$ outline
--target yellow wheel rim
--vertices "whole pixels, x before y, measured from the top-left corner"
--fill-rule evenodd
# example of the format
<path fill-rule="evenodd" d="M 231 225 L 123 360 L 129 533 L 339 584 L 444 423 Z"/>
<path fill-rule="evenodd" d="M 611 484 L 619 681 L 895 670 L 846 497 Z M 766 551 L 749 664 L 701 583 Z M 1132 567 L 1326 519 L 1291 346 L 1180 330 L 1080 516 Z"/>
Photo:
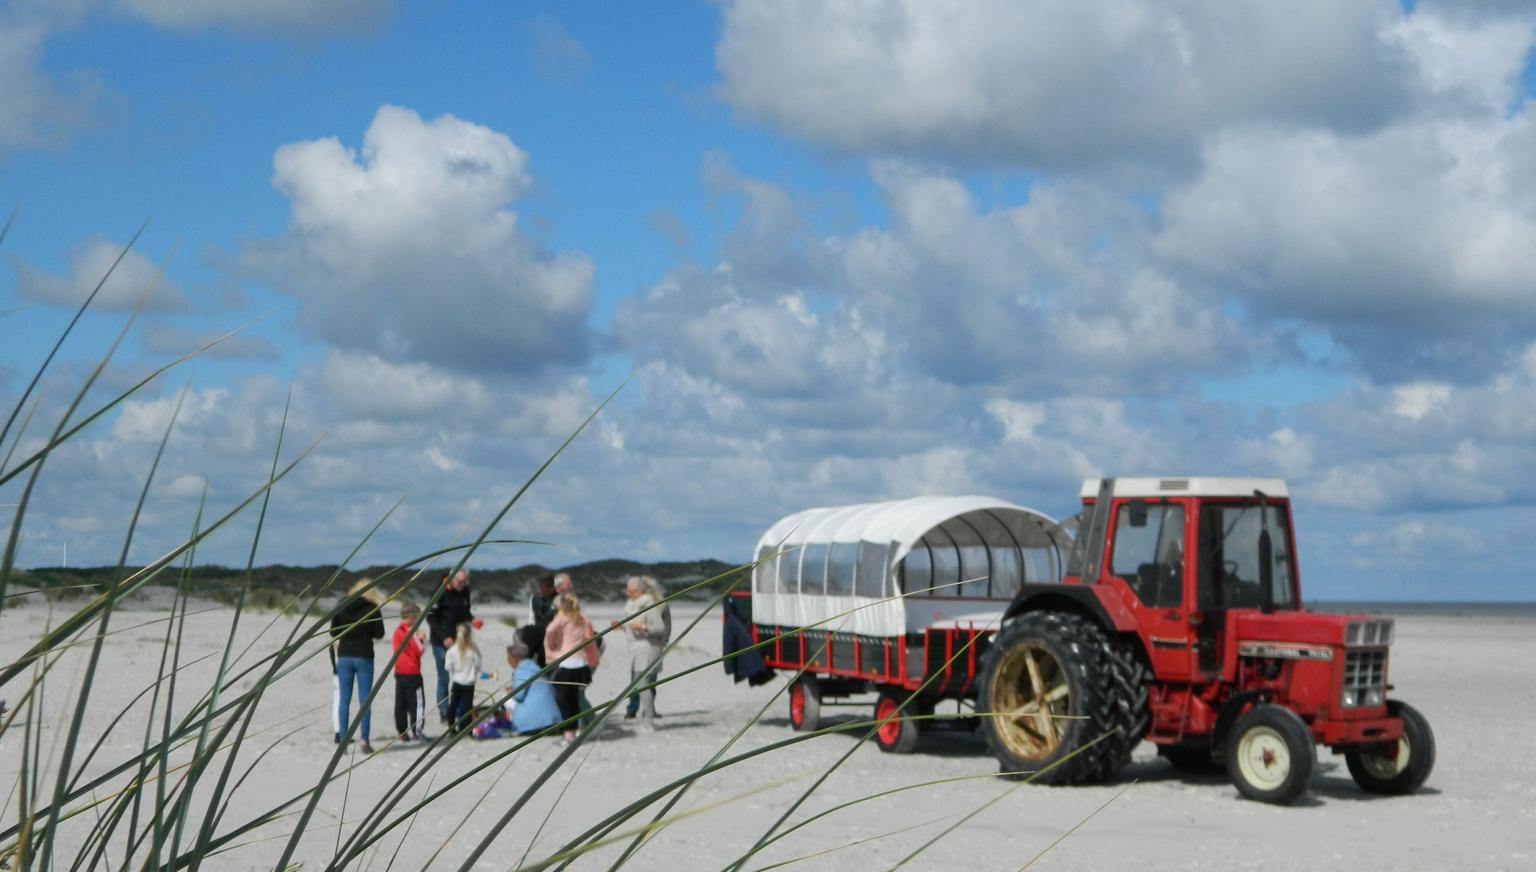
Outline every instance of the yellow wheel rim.
<path fill-rule="evenodd" d="M 1060 746 L 1070 710 L 1070 689 L 1066 673 L 1057 657 L 1041 644 L 1025 641 L 1000 654 L 1002 660 L 991 688 L 988 708 L 993 714 L 994 730 L 1010 753 L 1024 759 L 1044 759 Z"/>

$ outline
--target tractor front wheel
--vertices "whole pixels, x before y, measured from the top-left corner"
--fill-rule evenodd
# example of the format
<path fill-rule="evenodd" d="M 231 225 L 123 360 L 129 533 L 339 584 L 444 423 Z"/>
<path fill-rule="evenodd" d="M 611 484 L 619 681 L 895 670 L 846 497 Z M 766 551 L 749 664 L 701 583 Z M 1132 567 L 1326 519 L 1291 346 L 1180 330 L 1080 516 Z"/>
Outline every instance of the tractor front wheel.
<path fill-rule="evenodd" d="M 1108 638 L 1098 626 L 1080 615 L 1059 612 L 1033 612 L 1010 621 L 997 633 L 988 651 L 977 704 L 982 721 L 981 729 L 1003 772 L 1014 777 L 1034 776 L 1033 780 L 1047 784 L 1092 783 L 1110 778 L 1127 762 L 1131 750 L 1146 731 L 1145 692 L 1137 662 Z"/>
<path fill-rule="evenodd" d="M 788 693 L 790 724 L 795 731 L 810 732 L 820 728 L 821 689 L 817 678 L 810 674 L 802 674 L 791 686 Z"/>
<path fill-rule="evenodd" d="M 903 709 L 901 705 L 906 696 L 904 691 L 886 688 L 881 690 L 875 709 L 875 720 L 884 721 L 875 728 L 875 742 L 883 752 L 903 754 L 910 753 L 917 747 L 920 730 L 918 721 L 905 720 L 906 715 L 918 714 L 921 710 L 917 700 L 910 701 Z"/>
<path fill-rule="evenodd" d="M 1388 700 L 1388 715 L 1403 720 L 1403 736 L 1392 746 L 1346 752 L 1346 763 L 1352 777 L 1361 788 L 1370 793 L 1394 795 L 1411 793 L 1423 784 L 1433 767 L 1435 758 L 1435 739 L 1427 719 L 1410 705 L 1396 700 Z"/>
<path fill-rule="evenodd" d="M 1239 718 L 1231 731 L 1227 754 L 1227 772 L 1243 797 L 1262 802 L 1285 805 L 1292 803 L 1307 790 L 1315 764 L 1315 750 L 1310 731 L 1304 721 L 1291 710 L 1276 705 L 1262 704 L 1250 709 Z"/>

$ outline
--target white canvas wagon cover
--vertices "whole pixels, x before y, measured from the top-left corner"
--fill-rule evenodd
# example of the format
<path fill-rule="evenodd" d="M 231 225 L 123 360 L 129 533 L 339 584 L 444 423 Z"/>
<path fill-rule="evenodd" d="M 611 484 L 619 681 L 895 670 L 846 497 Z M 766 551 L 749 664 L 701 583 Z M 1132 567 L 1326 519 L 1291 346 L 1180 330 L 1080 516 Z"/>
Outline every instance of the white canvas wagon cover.
<path fill-rule="evenodd" d="M 829 630 L 876 636 L 898 636 L 912 629 L 903 595 L 1000 602 L 1008 601 L 1025 581 L 1058 581 L 1072 539 L 1056 521 L 1041 512 L 985 496 L 927 496 L 901 500 L 811 509 L 788 515 L 769 527 L 757 544 L 752 582 L 754 622 L 782 626 L 820 626 Z"/>

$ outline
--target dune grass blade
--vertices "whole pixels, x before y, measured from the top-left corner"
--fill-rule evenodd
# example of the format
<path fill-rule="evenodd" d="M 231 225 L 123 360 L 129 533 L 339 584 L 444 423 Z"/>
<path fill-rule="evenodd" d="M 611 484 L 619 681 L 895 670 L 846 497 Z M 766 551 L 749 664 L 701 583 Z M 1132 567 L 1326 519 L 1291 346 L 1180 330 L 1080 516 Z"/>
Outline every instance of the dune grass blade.
<path fill-rule="evenodd" d="M 636 687 L 644 683 L 647 672 L 633 677 L 620 696 L 606 704 L 593 707 L 600 711 L 588 726 L 578 733 L 574 742 L 569 745 L 537 776 L 533 779 L 525 790 L 472 850 L 461 866 L 461 870 L 468 870 L 484 853 L 494 840 L 531 798 L 566 760 L 601 727 L 621 699 L 634 692 Z M 709 610 L 700 613 L 676 639 L 671 641 L 663 651 L 663 657 L 685 638 Z M 731 590 L 727 588 L 711 605 L 711 610 Z M 662 603 L 657 603 L 648 608 L 658 608 Z M 589 640 L 589 644 L 595 644 L 595 640 Z"/>
<path fill-rule="evenodd" d="M 214 338 L 195 349 L 153 370 L 86 416 L 74 425 L 58 434 L 43 447 L 19 464 L 0 473 L 0 485 L 5 484 L 34 464 L 38 463 L 59 445 L 64 443 L 164 373 L 199 356 L 253 324 L 263 320 L 258 318 Z"/>
<path fill-rule="evenodd" d="M 1130 788 L 1136 784 L 1136 780 L 1132 780 L 1089 814 L 1071 828 L 1057 838 L 1023 864 L 1017 872 L 1023 872 L 1062 842 L 1071 836 L 1079 829 L 1127 792 Z"/>
<path fill-rule="evenodd" d="M 787 682 L 781 685 L 749 720 L 739 728 L 712 756 L 708 762 L 712 763 L 719 759 L 755 725 L 788 689 L 791 684 Z M 748 578 L 757 565 L 767 560 L 775 560 L 785 552 L 777 551 L 773 554 L 759 559 L 751 564 L 740 568 L 737 579 L 716 602 L 720 602 L 734 591 L 735 587 Z M 631 858 L 650 837 L 648 832 L 636 836 L 610 868 L 610 872 L 618 869 Z M 653 820 L 665 817 L 683 798 L 695 782 L 690 782 L 678 790 L 653 816 Z M 797 670 L 793 680 L 797 680 L 804 674 L 807 663 Z M 824 640 L 815 657 L 820 657 L 830 640 Z"/>
<path fill-rule="evenodd" d="M 779 640 L 793 636 L 807 628 L 801 628 L 763 639 L 744 649 L 717 657 L 672 674 L 648 685 L 643 685 L 643 689 L 651 689 L 685 677 L 695 672 L 710 668 L 741 656 L 749 652 L 772 646 Z M 400 823 L 406 815 L 412 814 L 429 804 L 441 795 L 498 761 L 504 756 L 515 753 L 528 743 L 537 739 L 529 739 L 508 749 L 475 766 L 414 806 L 406 814 L 394 819 L 377 835 L 371 834 L 367 837 L 370 842 Z M 627 807 L 622 813 L 611 816 L 588 830 L 579 839 L 589 839 L 614 823 L 634 814 L 655 802 L 661 796 L 651 796 L 639 804 Z M 396 797 L 380 802 L 378 814 L 381 816 L 394 808 L 398 802 L 422 776 L 418 774 L 412 777 L 410 767 L 392 788 L 396 793 Z M 684 596 L 699 589 L 714 585 L 740 571 L 738 567 L 674 592 L 662 601 L 669 602 L 673 599 Z M 878 605 L 883 602 L 899 598 L 904 594 L 858 606 L 839 614 L 815 623 L 810 628 L 838 621 L 855 612 Z M 336 864 L 345 864 L 360 854 L 360 848 L 354 848 L 345 853 L 328 869 L 339 868 Z M 673 783 L 667 792 L 714 769 L 706 767 L 689 777 Z M 556 660 L 547 665 L 539 674 L 543 675 L 555 668 L 560 660 Z M 610 709 L 613 703 L 604 703 L 591 709 Z M 803 735 L 811 738 L 824 733 L 819 731 Z M 706 614 L 718 603 L 718 599 L 700 615 Z M 687 635 L 688 629 L 678 636 L 675 644 Z M 429 758 L 423 757 L 411 765 L 414 767 Z M 446 753 L 446 747 L 435 749 L 439 755 Z M 557 760 L 550 764 L 551 769 L 557 767 L 561 761 Z M 557 730 L 564 726 L 564 722 L 550 729 Z M 362 830 L 353 839 L 362 839 Z M 430 768 L 435 759 L 423 765 Z M 839 732 L 844 731 L 840 728 L 828 732 Z M 877 724 L 881 722 L 869 722 L 862 725 Z M 439 745 L 447 744 L 440 739 Z M 572 722 L 584 715 L 578 715 Z"/>
<path fill-rule="evenodd" d="M 908 791 L 973 780 L 994 780 L 1001 776 L 1028 776 L 1028 772 L 1015 772 L 993 773 L 984 773 L 950 777 L 909 784 L 863 796 L 834 805 L 781 830 L 765 843 L 765 848 L 801 829 L 819 820 L 851 807 Z M 946 819 L 955 815 L 947 815 L 936 820 Z"/>
<path fill-rule="evenodd" d="M 590 751 L 583 757 L 572 776 L 562 788 L 530 838 L 516 866 L 520 867 L 526 864 L 528 855 L 542 834 L 555 810 L 563 799 L 571 784 L 575 782 L 575 777 L 590 756 Z"/>
<path fill-rule="evenodd" d="M 235 837 L 258 827 L 264 822 L 273 818 L 283 809 L 307 795 L 307 791 L 280 804 L 266 815 L 262 816 L 251 823 L 238 829 L 231 837 Z M 653 687 L 684 677 L 694 672 L 704 669 L 745 653 L 745 650 L 712 660 L 708 662 L 672 675 L 667 678 L 648 686 Z M 120 774 L 128 768 L 138 765 L 139 760 L 135 759 L 123 764 L 104 775 L 96 777 L 91 783 L 71 795 L 71 799 L 87 790 L 91 790 L 103 783 Z M 692 591 L 718 583 L 722 579 L 729 577 L 735 570 L 730 570 L 717 576 L 700 582 L 687 588 L 681 589 L 666 600 L 685 595 Z M 450 787 L 464 781 L 473 776 L 483 769 L 492 765 L 504 755 L 514 753 L 522 747 L 526 742 L 513 747 L 502 755 L 497 755 L 480 766 L 473 769 L 454 781 Z M 401 568 L 432 560 L 444 553 L 463 549 L 470 546 L 459 545 L 422 555 L 402 565 Z M 199 726 L 192 713 L 183 718 L 182 724 L 172 734 L 178 739 L 189 731 Z M 263 658 L 262 662 L 271 661 L 275 662 L 295 656 L 296 646 L 286 647 L 276 654 Z M 754 650 L 772 645 L 780 639 L 793 635 L 797 631 L 767 638 L 752 646 L 748 650 Z M 323 632 L 323 627 L 330 615 L 322 617 L 311 629 L 309 635 Z M 834 616 L 813 626 L 839 620 L 846 615 L 870 606 L 861 606 L 850 610 L 842 615 Z M 234 708 L 238 703 L 232 703 L 206 716 L 217 717 Z M 162 746 L 155 746 L 154 750 L 155 754 L 166 753 L 173 749 Z M 408 779 L 402 778 L 401 783 L 402 792 L 400 795 L 403 796 L 403 791 L 409 789 L 410 783 Z M 393 802 L 398 802 L 399 796 L 392 801 L 380 803 L 380 808 L 386 809 L 393 806 Z M 13 835 L 15 831 L 14 828 L 0 835 L 0 837 L 7 837 Z M 416 810 L 435 799 L 435 795 L 418 806 Z M 446 749 L 439 740 L 439 753 L 445 753 Z M 216 844 L 222 845 L 230 840 L 222 837 Z M 385 829 L 391 829 L 399 823 L 398 819 Z M 401 569 L 400 568 L 389 570 L 385 575 L 389 575 Z M 342 862 L 346 862 L 350 854 L 342 858 Z M 299 667 L 290 667 L 288 672 Z M 908 717 L 913 720 L 921 718 Z M 267 681 L 259 682 L 264 685 Z M 414 811 L 407 814 L 415 814 Z"/>
<path fill-rule="evenodd" d="M 347 845 L 348 849 L 372 830 L 372 823 L 381 821 L 403 798 L 428 769 L 462 736 L 457 734 L 451 734 L 440 739 L 436 750 L 437 755 L 428 762 L 425 756 L 412 763 L 370 814 L 371 822 L 360 827 Z M 543 680 L 555 671 L 565 659 L 579 653 L 580 649 L 549 663 L 521 685 L 509 685 L 505 694 L 498 698 L 493 696 L 493 705 L 500 706 L 534 681 Z M 657 603 L 636 613 L 638 615 L 663 606 L 672 600 L 704 587 L 710 586 L 738 571 L 733 569 L 675 592 Z M 344 865 L 356 856 L 356 852 L 350 850 L 338 857 L 328 869 L 338 868 L 337 863 Z M 664 650 L 663 657 L 697 623 L 698 618 Z M 455 784 L 476 773 L 483 767 L 477 767 L 454 782 Z M 485 763 L 486 767 L 499 760 L 502 755 L 497 755 Z M 609 628 L 596 634 L 600 638 L 613 630 Z M 592 710 L 578 714 L 577 719 L 588 716 Z M 567 725 L 563 722 L 550 730 L 563 729 Z M 422 772 L 414 772 L 418 765 L 423 765 Z M 626 692 L 636 686 L 633 681 Z"/>
<path fill-rule="evenodd" d="M 44 844 L 41 860 L 42 868 L 48 868 L 53 849 L 59 812 L 67 785 L 75 746 L 86 715 L 91 689 L 117 597 L 113 593 L 101 613 L 100 631 L 92 647 L 78 693 L 76 708 L 68 729 L 52 805 L 44 833 Z M 127 563 L 136 528 L 149 492 L 186 395 L 184 389 L 180 394 L 157 449 L 134 508 L 124 540 L 117 566 L 117 573 L 121 574 Z"/>
<path fill-rule="evenodd" d="M 849 748 L 784 811 L 747 853 L 726 868 L 736 872 L 746 863 L 807 799 L 849 759 L 877 731 L 877 727 L 871 729 Z M 941 675 L 947 672 L 952 664 L 967 653 L 980 636 L 974 634 L 952 654 L 940 669 L 931 670 L 919 686 L 898 704 L 891 716 L 880 722 L 885 723 L 903 714 L 907 706 Z"/>
<path fill-rule="evenodd" d="M 177 812 L 177 839 L 173 844 L 172 857 L 177 857 L 180 833 L 191 801 L 191 786 L 195 784 L 211 758 L 237 723 L 241 725 L 242 733 L 254 715 L 255 705 L 270 682 L 272 673 L 285 661 L 278 661 L 273 664 L 266 681 L 258 681 L 256 689 L 240 696 L 236 701 L 237 707 L 233 716 L 225 722 L 213 744 L 214 750 L 205 755 L 201 739 L 187 775 L 188 789 L 182 796 Z M 346 560 L 338 566 L 338 572 L 366 545 L 403 501 L 394 504 L 354 548 Z M 202 851 L 194 850 L 191 855 L 191 861 L 194 865 L 200 862 Z M 205 732 L 211 724 L 212 718 L 204 719 L 202 728 Z M 197 843 L 206 850 L 206 839 L 200 835 Z M 345 743 L 338 745 L 336 755 L 342 753 L 346 748 Z M 212 810 L 214 806 L 210 806 L 209 822 L 212 818 Z M 217 710 L 216 705 L 211 704 L 210 709 Z M 354 726 L 361 721 L 354 718 Z M 233 751 L 229 759 L 233 761 Z M 228 768 L 224 771 L 227 778 Z"/>
<path fill-rule="evenodd" d="M 148 769 L 142 769 L 137 777 L 115 796 L 107 797 L 113 804 L 106 818 L 99 818 L 92 835 L 99 843 L 93 852 L 88 844 L 79 851 L 71 870 L 77 869 L 89 859 L 92 869 L 106 850 L 107 841 L 131 806 L 135 806 Z M 146 720 L 144 746 L 149 747 L 157 707 L 160 679 L 156 679 L 138 693 L 111 722 L 79 766 L 69 787 L 72 791 L 91 762 L 112 734 L 114 728 L 145 695 L 154 694 Z M 183 671 L 211 657 L 210 653 L 180 665 Z M 61 815 L 61 820 L 68 820 L 84 810 L 75 808 Z M 163 648 L 162 657 L 157 676 L 163 675 L 167 653 Z M 146 766 L 152 758 L 145 756 Z M 137 829 L 136 818 L 131 829 Z"/>
<path fill-rule="evenodd" d="M 130 783 L 136 786 L 133 790 L 131 815 L 126 848 L 122 868 L 130 868 L 133 854 L 133 836 L 139 829 L 139 817 L 141 806 L 142 792 L 137 786 L 141 786 L 156 760 L 152 753 L 152 733 L 156 708 L 158 704 L 161 686 L 166 682 L 166 664 L 170 654 L 174 621 L 169 621 L 167 625 L 165 637 L 163 641 L 160 662 L 157 670 L 149 716 L 146 723 L 142 750 L 138 759 L 140 765 L 135 779 Z M 180 598 L 180 588 L 171 609 L 174 616 L 176 603 Z M 168 700 L 165 717 L 168 721 L 170 715 L 170 706 Z"/>
<path fill-rule="evenodd" d="M 889 838 L 928 827 L 954 817 L 954 814 L 944 815 L 914 824 L 817 851 L 757 868 L 752 872 L 767 872 L 810 860 L 827 856 L 834 853 L 870 843 L 883 841 Z"/>
<path fill-rule="evenodd" d="M 65 801 L 73 801 L 147 761 L 152 766 L 158 755 L 174 749 L 158 743 L 151 744 L 147 742 L 142 752 L 84 783 L 72 787 Z M 293 634 L 278 651 L 263 657 L 242 672 L 232 677 L 230 681 L 239 681 L 265 664 L 280 664 L 303 654 L 298 645 L 323 632 L 333 612 L 320 617 L 299 642 L 292 642 Z M 215 710 L 204 713 L 207 697 L 206 693 L 202 701 L 189 712 L 171 733 L 173 741 L 179 742 L 192 731 L 199 729 L 204 717 L 220 717 L 236 709 L 240 703 L 240 699 L 227 703 Z M 435 550 L 416 557 L 387 574 L 470 547 L 461 544 Z M 487 540 L 486 544 L 547 544 L 535 540 L 496 539 Z M 300 667 L 294 666 L 282 672 L 273 672 L 260 683 L 264 686 Z M 166 619 L 167 627 L 167 650 L 170 644 L 170 634 L 176 624 L 173 605 L 173 617 Z M 14 826 L 0 832 L 0 839 L 15 837 L 18 828 Z M 332 581 L 342 572 L 339 567 L 332 577 Z M 164 663 L 162 659 L 160 674 L 164 675 Z M 158 698 L 158 684 L 155 693 Z"/>
<path fill-rule="evenodd" d="M 589 842 L 614 821 L 627 819 L 687 784 L 717 772 L 722 771 L 756 758 L 829 735 L 867 730 L 884 722 L 873 720 L 863 720 L 837 724 L 778 740 L 698 768 L 645 794 L 592 826 L 572 843 L 578 846 Z M 546 861 L 542 860 L 527 869 L 544 868 Z"/>
<path fill-rule="evenodd" d="M 40 365 L 10 413 L 4 425 L 0 427 L 0 444 L 3 444 L 18 413 L 32 393 L 59 350 L 107 281 L 150 224 L 147 218 L 125 245 L 90 293 L 81 304 Z M 16 216 L 14 209 L 5 226 L 4 234 L 0 234 L 0 240 L 8 233 Z"/>
<path fill-rule="evenodd" d="M 1016 792 L 1023 787 L 1034 782 L 1038 777 L 1064 764 L 1117 732 L 1117 730 L 1109 730 L 1077 748 L 995 796 L 987 800 L 924 843 L 890 868 L 894 870 L 904 866 L 930 847 L 993 805 Z"/>
<path fill-rule="evenodd" d="M 414 825 L 415 817 L 413 816 L 407 825 L 400 839 L 391 855 L 389 862 L 386 866 L 384 872 L 391 872 L 402 848 L 407 840 Z M 428 789 L 430 791 L 432 785 L 435 781 L 435 778 L 429 782 Z"/>
<path fill-rule="evenodd" d="M 618 833 L 609 837 L 588 842 L 570 851 L 558 854 L 529 866 L 518 866 L 513 872 L 538 872 L 556 863 L 568 863 L 586 854 L 631 837 L 652 833 L 679 821 L 704 814 L 776 788 L 796 779 L 792 777 L 772 781 L 727 797 L 721 800 L 656 821 L 652 821 L 630 830 Z"/>
<path fill-rule="evenodd" d="M 209 707 L 217 709 L 219 692 L 230 664 L 230 655 L 234 648 L 240 619 L 251 584 L 255 560 L 280 459 L 282 446 L 292 399 L 292 388 L 290 384 L 282 415 L 268 477 L 268 487 L 263 494 L 246 566 L 220 663 L 211 691 Z M 201 849 L 205 849 L 223 792 L 238 754 L 232 751 L 226 755 L 225 764 L 216 782 L 207 806 L 204 825 L 199 829 L 196 857 L 191 867 L 194 872 L 201 866 Z M 238 748 L 246 733 L 250 721 L 247 717 L 242 723 L 234 745 Z M 204 740 L 208 736 L 209 722 L 205 720 L 196 754 L 201 754 Z M 255 708 L 254 703 L 250 708 L 253 716 Z"/>
<path fill-rule="evenodd" d="M 15 451 L 21 442 L 33 417 L 41 405 L 41 397 L 37 397 L 23 418 L 15 436 L 11 442 L 3 460 L 0 460 L 0 474 L 8 469 Z"/>
<path fill-rule="evenodd" d="M 23 489 L 13 513 L 13 519 L 3 556 L 0 556 L 0 611 L 4 606 L 4 597 L 12 572 L 23 521 L 33 492 L 43 469 L 43 463 L 40 459 Z M 115 354 L 141 310 L 145 300 L 141 298 L 137 306 L 100 360 L 90 373 L 64 412 L 54 432 L 53 438 L 56 442 L 72 416 Z M 5 475 L 10 476 L 20 471 L 21 466 Z"/>
<path fill-rule="evenodd" d="M 0 671 L 0 686 L 6 684 L 33 659 L 71 635 L 82 626 L 93 621 L 111 598 L 131 593 L 172 563 L 177 558 L 195 548 L 197 544 L 232 520 L 260 496 L 288 474 L 318 445 L 318 440 L 282 469 L 275 479 L 262 486 L 208 526 L 203 527 L 193 536 L 145 567 L 118 583 L 71 616 L 58 628 L 47 633 L 22 657 Z"/>
<path fill-rule="evenodd" d="M 196 545 L 186 551 L 185 566 L 178 584 L 176 600 L 179 604 L 180 618 L 177 625 L 175 642 L 171 649 L 172 657 L 162 729 L 161 743 L 158 754 L 159 778 L 156 785 L 154 813 L 151 824 L 145 831 L 152 831 L 153 837 L 144 868 L 151 869 L 156 866 L 165 835 L 164 830 L 167 822 L 165 786 L 167 782 L 170 751 L 170 736 L 179 661 L 186 621 L 187 602 L 190 596 L 190 571 L 195 559 Z M 208 488 L 205 482 L 193 526 L 191 538 L 195 543 L 201 539 L 201 521 Z"/>

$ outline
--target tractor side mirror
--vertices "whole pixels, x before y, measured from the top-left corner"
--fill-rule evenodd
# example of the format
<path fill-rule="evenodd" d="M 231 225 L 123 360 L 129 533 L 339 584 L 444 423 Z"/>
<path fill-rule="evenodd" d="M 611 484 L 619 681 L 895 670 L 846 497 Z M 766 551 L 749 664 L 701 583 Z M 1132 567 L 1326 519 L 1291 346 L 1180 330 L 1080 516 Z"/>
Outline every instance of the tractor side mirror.
<path fill-rule="evenodd" d="M 1128 503 L 1126 507 L 1128 514 L 1129 526 L 1133 528 L 1142 528 L 1147 525 L 1148 517 L 1148 505 L 1145 501 L 1137 500 Z"/>

